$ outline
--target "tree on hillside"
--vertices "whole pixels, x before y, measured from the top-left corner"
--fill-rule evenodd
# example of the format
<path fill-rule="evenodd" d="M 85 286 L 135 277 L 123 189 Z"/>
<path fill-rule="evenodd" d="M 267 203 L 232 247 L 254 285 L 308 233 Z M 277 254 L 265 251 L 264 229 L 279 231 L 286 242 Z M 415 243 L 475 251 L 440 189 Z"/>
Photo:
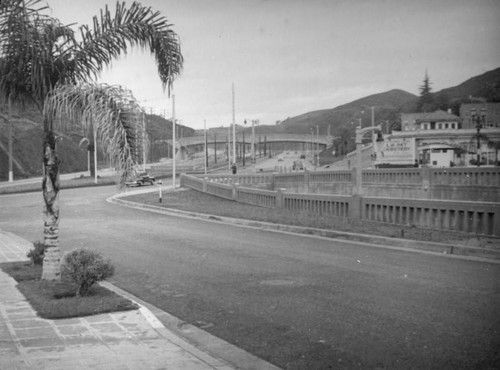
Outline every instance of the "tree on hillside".
<path fill-rule="evenodd" d="M 169 91 L 174 79 L 180 72 L 183 61 L 177 34 L 173 31 L 165 18 L 157 12 L 136 2 L 127 8 L 124 3 L 117 2 L 115 14 L 111 13 L 107 6 L 93 20 L 92 26 L 83 25 L 79 29 L 80 40 L 76 39 L 72 28 L 45 14 L 48 8 L 42 0 L 1 0 L 0 5 L 0 97 L 14 102 L 29 101 L 37 105 L 44 115 L 43 122 L 44 131 L 42 156 L 43 166 L 42 190 L 44 201 L 44 242 L 47 248 L 43 269 L 43 279 L 56 279 L 60 278 L 59 225 L 59 160 L 56 150 L 56 136 L 54 132 L 57 117 L 82 119 L 83 126 L 97 134 L 100 139 L 105 141 L 121 174 L 119 181 L 123 182 L 126 177 L 134 171 L 132 166 L 134 131 L 130 129 L 137 106 L 129 93 L 122 89 L 88 84 L 114 59 L 126 52 L 129 46 L 138 46 L 151 52 L 155 57 L 162 86 Z M 95 107 L 88 112 L 87 107 Z"/>
<path fill-rule="evenodd" d="M 417 112 L 427 112 L 432 111 L 434 107 L 434 103 L 433 98 L 431 92 L 431 83 L 427 71 L 426 71 L 423 83 L 419 88 L 420 94 L 417 104 Z"/>

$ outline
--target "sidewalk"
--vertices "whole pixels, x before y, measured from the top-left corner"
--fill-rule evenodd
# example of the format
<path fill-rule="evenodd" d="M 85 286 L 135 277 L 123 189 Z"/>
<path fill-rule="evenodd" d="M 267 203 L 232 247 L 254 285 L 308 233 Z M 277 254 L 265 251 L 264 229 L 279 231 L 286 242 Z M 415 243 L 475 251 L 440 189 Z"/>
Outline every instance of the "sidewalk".
<path fill-rule="evenodd" d="M 0 369 L 151 369 L 226 370 L 242 368 L 210 355 L 186 341 L 164 326 L 150 310 L 143 305 L 138 310 L 59 320 L 40 319 L 21 293 L 17 290 L 15 280 L 0 270 Z M 13 234 L 0 230 L 0 262 L 26 260 L 26 252 L 33 247 L 31 243 Z M 273 366 L 246 353 L 247 369 L 275 368 Z M 220 339 L 213 337 L 215 342 L 222 342 Z M 168 314 L 157 309 L 157 313 Z M 203 332 L 206 337 L 211 335 Z M 129 294 L 128 298 L 134 300 Z"/>

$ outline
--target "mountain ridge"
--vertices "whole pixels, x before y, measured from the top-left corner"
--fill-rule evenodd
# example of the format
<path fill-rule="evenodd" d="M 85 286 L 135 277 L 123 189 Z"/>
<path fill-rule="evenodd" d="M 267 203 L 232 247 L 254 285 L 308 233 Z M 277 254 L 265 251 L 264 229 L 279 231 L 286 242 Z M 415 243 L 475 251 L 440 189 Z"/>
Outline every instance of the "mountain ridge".
<path fill-rule="evenodd" d="M 333 142 L 337 153 L 341 155 L 351 150 L 354 146 L 353 138 L 355 129 L 361 122 L 364 127 L 372 124 L 371 107 L 374 107 L 374 124 L 382 123 L 384 132 L 397 128 L 400 124 L 400 114 L 415 112 L 419 96 L 400 89 L 393 89 L 385 92 L 370 95 L 336 107 L 312 111 L 288 118 L 276 125 L 260 125 L 255 127 L 256 134 L 281 133 L 308 134 L 319 132 L 320 136 L 328 134 L 339 139 Z M 22 170 L 14 168 L 15 178 L 38 175 L 41 171 L 40 157 L 41 143 L 41 114 L 32 107 L 26 107 L 21 117 L 14 115 L 14 155 Z M 450 109 L 457 115 L 460 104 L 470 102 L 500 102 L 500 67 L 468 79 L 458 85 L 440 90 L 431 94 L 437 108 L 445 110 Z M 147 122 L 147 131 L 150 142 L 149 157 L 156 161 L 168 155 L 165 141 L 172 138 L 172 122 L 159 116 L 146 114 Z M 63 172 L 76 171 L 85 171 L 87 166 L 87 156 L 84 148 L 79 147 L 80 137 L 67 134 L 67 140 L 62 140 L 59 146 Z M 0 149 L 0 180 L 8 179 L 8 158 L 5 149 Z M 8 148 L 7 123 L 0 119 L 0 139 L 3 148 Z M 195 134 L 195 130 L 185 125 L 178 125 L 179 136 L 191 136 Z M 212 132 L 221 132 L 221 140 L 227 133 L 226 129 L 217 128 L 208 130 Z M 238 126 L 238 131 L 251 132 L 251 127 Z M 0 113 L 6 111 L 0 105 Z"/>

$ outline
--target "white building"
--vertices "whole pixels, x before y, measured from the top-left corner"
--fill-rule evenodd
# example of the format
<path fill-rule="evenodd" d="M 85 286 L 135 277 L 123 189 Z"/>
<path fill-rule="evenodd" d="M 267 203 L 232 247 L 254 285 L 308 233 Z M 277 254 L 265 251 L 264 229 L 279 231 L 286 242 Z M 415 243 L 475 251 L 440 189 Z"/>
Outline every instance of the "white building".
<path fill-rule="evenodd" d="M 402 131 L 395 131 L 391 134 L 383 136 L 384 140 L 376 144 L 376 155 L 374 166 L 379 167 L 395 167 L 426 166 L 439 167 L 462 166 L 477 166 L 478 158 L 481 166 L 500 166 L 498 152 L 500 148 L 500 128 L 493 125 L 486 127 L 461 129 L 462 123 L 461 118 L 443 110 L 429 113 L 414 113 L 401 115 L 402 125 Z"/>

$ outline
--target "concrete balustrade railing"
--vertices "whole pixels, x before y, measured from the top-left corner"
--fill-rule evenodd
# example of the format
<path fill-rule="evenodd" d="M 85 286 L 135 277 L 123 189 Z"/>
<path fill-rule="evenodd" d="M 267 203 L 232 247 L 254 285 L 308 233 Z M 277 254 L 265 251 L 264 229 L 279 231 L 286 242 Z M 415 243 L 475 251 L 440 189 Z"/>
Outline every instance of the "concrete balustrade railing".
<path fill-rule="evenodd" d="M 209 182 L 221 183 L 226 184 L 232 184 L 236 183 L 248 185 L 252 185 L 258 187 L 268 187 L 272 186 L 273 182 L 272 176 L 265 174 L 253 174 L 231 175 L 210 174 L 208 175 L 204 175 L 204 178 Z"/>
<path fill-rule="evenodd" d="M 213 195 L 227 199 L 233 200 L 234 198 L 234 186 L 229 184 L 223 184 L 211 183 L 204 180 L 204 192 Z"/>
<path fill-rule="evenodd" d="M 260 189 L 256 189 L 241 187 L 236 187 L 235 196 L 235 200 L 241 203 L 249 204 L 269 208 L 277 208 L 279 196 L 280 196 L 279 191 L 273 191 Z"/>
<path fill-rule="evenodd" d="M 203 179 L 193 176 L 188 176 L 185 174 L 181 174 L 181 186 L 185 186 L 199 191 L 206 192 L 206 188 L 204 185 L 205 183 Z"/>
<path fill-rule="evenodd" d="M 275 190 L 267 190 L 250 187 L 240 180 L 249 181 L 250 177 L 240 176 L 225 176 L 231 178 L 231 183 L 221 183 L 213 177 L 198 177 L 191 175 L 181 174 L 181 185 L 227 199 L 231 199 L 242 203 L 255 205 L 270 208 L 277 208 L 289 210 L 293 212 L 309 212 L 314 214 L 374 221 L 382 223 L 430 228 L 435 229 L 459 231 L 483 235 L 500 236 L 500 202 L 455 201 L 435 199 L 417 199 L 398 197 L 376 197 L 366 194 L 362 196 L 346 194 L 337 195 L 329 194 L 315 194 L 291 192 L 285 188 L 279 188 Z M 401 193 L 401 189 L 412 184 L 385 184 L 387 191 L 393 190 Z M 416 179 L 419 169 L 408 171 L 408 176 Z M 385 172 L 385 180 L 394 176 L 393 171 Z M 273 178 L 269 175 L 267 184 L 272 183 Z M 282 185 L 282 177 L 274 180 Z M 340 177 L 347 183 L 348 176 Z M 303 174 L 304 180 L 312 175 Z M 451 179 L 458 175 L 453 175 L 446 178 Z M 473 175 L 481 171 L 472 171 Z M 297 180 L 297 173 L 293 180 Z"/>
<path fill-rule="evenodd" d="M 485 186 L 496 187 L 500 186 L 500 169 L 496 167 L 495 168 L 487 167 L 475 167 L 471 168 L 434 168 L 430 170 L 431 182 L 438 185 L 452 185 L 475 186 Z"/>
<path fill-rule="evenodd" d="M 299 194 L 283 193 L 283 208 L 295 212 L 302 212 L 306 211 L 321 215 L 339 217 L 349 217 L 349 212 L 351 200 L 351 196 L 325 195 Z"/>
<path fill-rule="evenodd" d="M 364 197 L 362 200 L 362 219 L 385 223 L 465 232 L 486 235 L 500 235 L 500 204 L 496 203 L 461 202 L 451 201 L 429 200 L 402 199 L 376 198 Z"/>
<path fill-rule="evenodd" d="M 422 183 L 422 169 L 375 169 L 371 170 L 365 170 L 362 172 L 363 178 L 363 183 L 367 184 L 378 183 L 405 184 L 411 184 L 418 185 Z"/>

